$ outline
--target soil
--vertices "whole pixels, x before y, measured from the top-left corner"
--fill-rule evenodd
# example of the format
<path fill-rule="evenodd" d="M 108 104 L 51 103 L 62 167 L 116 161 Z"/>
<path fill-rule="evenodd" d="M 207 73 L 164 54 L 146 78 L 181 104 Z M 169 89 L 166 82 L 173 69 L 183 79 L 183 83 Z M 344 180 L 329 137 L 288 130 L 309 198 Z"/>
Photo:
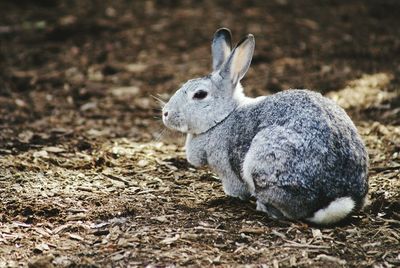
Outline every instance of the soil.
<path fill-rule="evenodd" d="M 0 267 L 153 267 L 174 266 L 319 267 L 400 267 L 400 26 L 400 2 L 393 0 L 371 1 L 292 1 L 286 0 L 264 1 L 194 1 L 186 0 L 148 1 L 62 1 L 58 0 L 18 1 L 0 1 Z M 221 26 L 230 27 L 237 42 L 244 34 L 253 33 L 256 38 L 256 49 L 251 69 L 242 83 L 249 96 L 266 95 L 290 88 L 307 88 L 318 91 L 335 100 L 348 111 L 365 141 L 370 157 L 370 201 L 366 208 L 338 226 L 322 227 L 299 222 L 275 221 L 256 211 L 254 200 L 246 202 L 224 196 L 219 179 L 206 168 L 196 169 L 187 163 L 183 149 L 184 135 L 165 130 L 160 119 L 159 98 L 166 100 L 186 80 L 207 74 L 210 70 L 210 41 L 215 30 Z"/>

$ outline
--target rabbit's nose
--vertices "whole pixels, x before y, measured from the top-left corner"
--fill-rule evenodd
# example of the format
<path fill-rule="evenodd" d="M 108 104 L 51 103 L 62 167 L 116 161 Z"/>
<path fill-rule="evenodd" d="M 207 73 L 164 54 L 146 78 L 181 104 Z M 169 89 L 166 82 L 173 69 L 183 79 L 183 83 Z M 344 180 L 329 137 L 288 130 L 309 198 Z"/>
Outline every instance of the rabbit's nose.
<path fill-rule="evenodd" d="M 168 111 L 164 112 L 164 117 L 167 117 L 168 116 L 168 112 L 166 112 Z"/>

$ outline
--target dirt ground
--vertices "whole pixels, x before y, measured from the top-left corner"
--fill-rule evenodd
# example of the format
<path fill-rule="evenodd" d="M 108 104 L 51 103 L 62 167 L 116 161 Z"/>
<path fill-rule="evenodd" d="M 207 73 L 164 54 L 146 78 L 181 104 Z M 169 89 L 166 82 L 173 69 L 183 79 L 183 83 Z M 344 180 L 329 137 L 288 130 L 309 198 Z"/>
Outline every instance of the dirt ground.
<path fill-rule="evenodd" d="M 400 3 L 396 1 L 294 1 L 286 0 L 264 1 L 194 1 L 185 0 L 147 1 L 62 1 L 58 0 L 18 1 L 0 1 L 0 267 L 145 267 L 181 266 L 312 267 L 400 267 Z M 273 221 L 255 210 L 255 201 L 244 202 L 224 196 L 219 179 L 207 169 L 195 169 L 187 163 L 182 147 L 184 136 L 165 130 L 160 119 L 160 105 L 154 97 L 166 99 L 187 79 L 207 74 L 210 70 L 210 41 L 215 30 L 221 26 L 230 27 L 236 41 L 248 32 L 256 36 L 256 50 L 251 69 L 243 82 L 247 94 L 251 96 L 271 94 L 289 88 L 307 88 L 318 91 L 335 100 L 346 109 L 354 120 L 368 148 L 370 159 L 370 205 L 339 226 L 323 228 L 299 222 Z"/>

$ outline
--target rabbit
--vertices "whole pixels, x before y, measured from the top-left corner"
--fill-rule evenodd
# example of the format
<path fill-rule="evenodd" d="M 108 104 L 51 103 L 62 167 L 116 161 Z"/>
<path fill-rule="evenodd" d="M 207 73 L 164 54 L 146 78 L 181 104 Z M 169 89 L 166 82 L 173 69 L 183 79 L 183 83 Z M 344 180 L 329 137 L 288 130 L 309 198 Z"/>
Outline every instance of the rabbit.
<path fill-rule="evenodd" d="M 329 225 L 337 223 L 345 219 L 364 205 L 368 191 L 368 154 L 361 138 L 354 124 L 344 110 L 331 100 L 318 93 L 307 90 L 286 90 L 272 95 L 253 98 L 245 96 L 240 82 L 248 70 L 252 59 L 255 45 L 254 36 L 250 34 L 240 41 L 235 48 L 231 50 L 231 34 L 229 29 L 221 28 L 214 35 L 211 47 L 212 53 L 212 73 L 204 77 L 187 81 L 169 100 L 162 109 L 162 119 L 166 127 L 187 134 L 185 146 L 187 159 L 189 163 L 197 167 L 207 165 L 220 177 L 224 191 L 227 195 L 245 200 L 252 196 L 256 199 L 256 209 L 265 213 L 272 219 L 298 220 L 321 225 Z"/>

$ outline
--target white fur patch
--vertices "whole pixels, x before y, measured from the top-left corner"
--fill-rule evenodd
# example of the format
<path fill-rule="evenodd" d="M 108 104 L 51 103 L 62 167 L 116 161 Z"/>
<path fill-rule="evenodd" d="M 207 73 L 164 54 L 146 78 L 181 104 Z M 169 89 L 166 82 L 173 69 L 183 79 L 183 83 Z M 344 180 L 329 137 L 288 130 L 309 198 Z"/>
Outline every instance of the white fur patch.
<path fill-rule="evenodd" d="M 251 160 L 253 157 L 253 150 L 249 150 L 246 155 L 243 163 L 243 167 L 242 169 L 243 175 L 243 179 L 246 183 L 251 194 L 254 195 L 255 191 L 255 187 L 253 178 L 252 177 L 252 170 L 250 166 L 252 165 Z"/>
<path fill-rule="evenodd" d="M 187 133 L 188 131 L 189 130 L 187 125 L 183 125 L 178 127 L 175 129 L 183 133 Z"/>
<path fill-rule="evenodd" d="M 335 223 L 343 219 L 354 209 L 355 205 L 354 200 L 350 197 L 343 197 L 335 200 L 330 203 L 326 208 L 318 210 L 313 217 L 308 219 L 310 221 L 319 224 L 330 224 Z"/>
<path fill-rule="evenodd" d="M 263 101 L 265 98 L 265 96 L 261 96 L 256 98 L 244 97 L 240 98 L 239 101 L 240 106 L 246 106 L 255 105 L 259 102 Z"/>

